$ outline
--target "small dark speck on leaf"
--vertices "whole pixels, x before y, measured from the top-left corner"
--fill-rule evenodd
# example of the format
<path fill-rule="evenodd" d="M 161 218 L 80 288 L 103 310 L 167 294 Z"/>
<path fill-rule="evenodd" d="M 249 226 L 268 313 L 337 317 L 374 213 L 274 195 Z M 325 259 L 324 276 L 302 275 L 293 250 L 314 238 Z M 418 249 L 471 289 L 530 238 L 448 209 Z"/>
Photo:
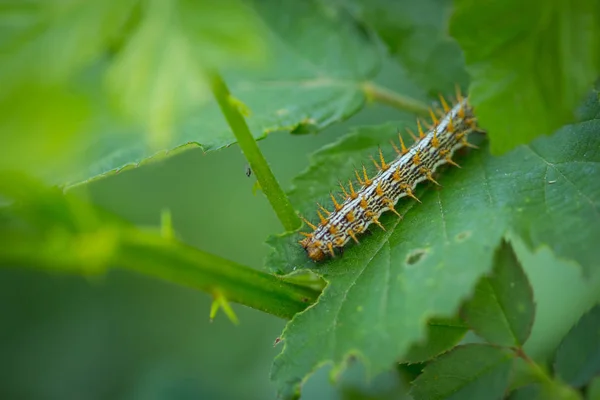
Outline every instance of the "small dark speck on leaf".
<path fill-rule="evenodd" d="M 281 342 L 281 338 L 277 337 L 275 341 L 274 342 L 273 347 L 274 347 Z"/>
<path fill-rule="evenodd" d="M 309 301 L 309 299 L 307 298 L 302 298 L 301 301 L 305 303 Z"/>
<path fill-rule="evenodd" d="M 417 249 L 412 252 L 407 256 L 406 263 L 410 265 L 413 265 L 417 263 L 426 255 L 427 251 L 424 249 Z"/>
<path fill-rule="evenodd" d="M 464 232 L 460 232 L 460 233 L 456 235 L 456 241 L 461 242 L 465 240 L 471 236 L 471 232 L 470 231 L 466 231 Z"/>

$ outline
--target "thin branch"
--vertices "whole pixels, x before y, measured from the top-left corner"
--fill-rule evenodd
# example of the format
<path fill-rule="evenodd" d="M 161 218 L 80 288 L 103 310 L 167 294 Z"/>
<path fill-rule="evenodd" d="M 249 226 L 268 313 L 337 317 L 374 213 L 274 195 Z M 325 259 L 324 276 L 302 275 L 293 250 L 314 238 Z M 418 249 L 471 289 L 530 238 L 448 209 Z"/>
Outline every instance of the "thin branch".
<path fill-rule="evenodd" d="M 42 238 L 22 235 L 0 230 L 0 238 L 3 242 L 0 251 L 0 266 L 33 268 L 50 272 L 89 275 L 104 274 L 110 267 L 134 271 L 141 274 L 206 292 L 214 297 L 218 294 L 223 296 L 229 301 L 241 304 L 288 320 L 315 301 L 319 295 L 319 291 L 303 286 L 287 282 L 281 278 L 190 247 L 174 240 L 163 239 L 158 235 L 135 230 L 117 230 L 106 227 L 94 234 L 86 233 L 75 234 L 71 237 L 49 238 L 51 234 Z M 57 230 L 54 234 L 65 233 Z M 92 250 L 100 250 L 95 255 Z M 117 240 L 111 244 L 111 239 Z"/>
<path fill-rule="evenodd" d="M 224 81 L 218 73 L 213 73 L 210 77 L 212 92 L 223 114 L 235 136 L 239 145 L 259 183 L 262 191 L 263 191 L 282 224 L 287 231 L 293 231 L 300 227 L 301 223 L 295 211 L 286 195 L 279 185 L 266 160 L 260 150 L 242 114 L 239 109 L 239 105 L 233 99 Z"/>
<path fill-rule="evenodd" d="M 287 281 L 283 278 L 245 266 L 187 245 L 176 239 L 168 212 L 162 213 L 163 227 L 153 230 L 142 230 L 112 214 L 73 195 L 64 195 L 58 190 L 50 189 L 22 177 L 0 172 L 0 194 L 14 201 L 13 205 L 0 209 L 0 267 L 15 267 L 34 268 L 50 272 L 86 275 L 101 275 L 113 268 L 121 268 L 206 292 L 222 301 L 236 302 L 288 320 L 317 300 L 320 293 L 319 289 Z"/>

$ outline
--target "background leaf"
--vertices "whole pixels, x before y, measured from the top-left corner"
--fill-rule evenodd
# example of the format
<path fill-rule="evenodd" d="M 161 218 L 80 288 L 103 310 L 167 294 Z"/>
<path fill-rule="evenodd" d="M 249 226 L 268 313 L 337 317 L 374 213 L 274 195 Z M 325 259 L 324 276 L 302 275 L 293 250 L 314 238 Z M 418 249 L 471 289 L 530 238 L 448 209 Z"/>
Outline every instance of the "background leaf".
<path fill-rule="evenodd" d="M 587 394 L 586 399 L 589 400 L 599 400 L 600 398 L 600 377 L 597 377 L 592 380 L 587 389 Z"/>
<path fill-rule="evenodd" d="M 437 98 L 439 93 L 453 93 L 457 84 L 466 90 L 469 79 L 465 66 L 462 51 L 454 39 L 447 34 L 448 21 L 452 7 L 452 0 L 422 0 L 417 2 L 377 0 L 347 0 L 343 2 L 362 20 L 372 28 L 386 45 L 391 55 L 406 68 L 409 78 L 425 89 L 430 97 Z"/>
<path fill-rule="evenodd" d="M 564 381 L 575 387 L 580 387 L 585 385 L 596 375 L 600 373 L 600 305 L 597 305 L 583 316 L 562 341 L 556 353 L 555 366 L 555 373 Z"/>
<path fill-rule="evenodd" d="M 572 388 L 556 384 L 553 382 L 542 384 L 537 383 L 528 385 L 511 392 L 510 396 L 508 396 L 507 400 L 576 400 L 581 399 L 577 392 L 572 389 Z"/>
<path fill-rule="evenodd" d="M 511 364 L 514 356 L 507 350 L 480 344 L 473 344 L 458 347 L 436 359 L 425 368 L 423 372 L 413 383 L 411 393 L 415 400 L 468 399 L 484 398 L 492 400 L 502 398 L 507 386 Z"/>
<path fill-rule="evenodd" d="M 0 103 L 8 106 L 0 117 L 0 129 L 8 133 L 1 142 L 3 166 L 21 168 L 57 183 L 76 183 L 128 165 L 135 165 L 153 155 L 160 155 L 193 143 L 208 151 L 231 145 L 236 140 L 204 88 L 204 69 L 219 68 L 234 96 L 249 110 L 248 123 L 256 139 L 275 131 L 315 132 L 358 111 L 366 101 L 361 84 L 376 75 L 381 61 L 381 52 L 359 23 L 347 12 L 319 1 L 245 2 L 229 0 L 225 3 L 181 1 L 133 0 L 115 6 L 94 0 L 60 13 L 57 1 L 47 2 L 45 7 L 27 8 L 28 25 L 20 23 L 23 6 L 13 13 L 3 13 L 0 28 L 12 34 L 14 39 L 2 41 L 11 62 L 0 68 L 0 82 L 14 82 L 15 90 L 0 94 Z M 58 48 L 54 53 L 71 62 L 57 63 L 57 74 L 45 76 L 43 57 L 48 53 L 37 49 Z M 35 77 L 48 78 L 57 92 L 40 92 Z M 32 97 L 51 107 L 46 116 L 26 100 Z M 63 40 L 63 36 L 71 38 L 94 38 L 88 48 L 76 40 Z M 44 140 L 51 133 L 57 145 L 46 148 Z M 18 82 L 35 82 L 34 88 L 22 87 Z M 79 96 L 67 103 L 64 98 L 67 94 Z M 29 148 L 37 139 L 40 143 L 32 152 Z M 43 120 L 27 118 L 33 114 L 42 116 Z M 33 154 L 26 159 L 11 154 Z M 94 23 L 86 23 L 85 17 L 94 18 Z"/>
<path fill-rule="evenodd" d="M 443 189 L 420 187 L 417 193 L 423 204 L 403 200 L 395 207 L 405 217 L 401 222 L 393 214 L 381 217 L 386 232 L 374 230 L 372 235 L 362 236 L 360 246 L 349 245 L 342 256 L 320 265 L 312 263 L 297 242 L 299 234 L 287 234 L 269 240 L 275 251 L 267 262 L 269 267 L 283 274 L 301 268 L 315 268 L 329 283 L 317 304 L 298 315 L 289 323 L 283 335 L 286 344 L 280 356 L 274 362 L 273 375 L 281 392 L 291 397 L 299 384 L 317 365 L 329 360 L 339 366 L 347 354 L 362 354 L 374 374 L 385 369 L 404 354 L 411 343 L 424 337 L 425 320 L 434 315 L 452 315 L 462 299 L 468 295 L 480 276 L 491 269 L 493 252 L 505 233 L 514 232 L 531 250 L 550 245 L 556 255 L 577 262 L 587 274 L 594 274 L 598 250 L 592 243 L 600 236 L 600 215 L 598 211 L 600 188 L 598 182 L 600 154 L 599 123 L 593 120 L 566 127 L 548 138 L 544 137 L 527 146 L 522 146 L 501 157 L 491 156 L 484 146 L 457 159 L 463 168 L 447 168 L 438 179 Z M 339 180 L 350 178 L 353 168 L 375 153 L 378 145 L 384 146 L 405 121 L 376 127 L 362 128 L 315 154 L 310 168 L 295 180 L 296 187 L 289 193 L 293 202 L 306 216 L 314 215 L 314 202 L 331 205 L 326 199 Z M 318 342 L 310 341 L 310 337 L 321 337 Z"/>
<path fill-rule="evenodd" d="M 306 2 L 254 2 L 254 9 L 264 25 L 264 41 L 270 52 L 260 68 L 243 69 L 232 66 L 222 69 L 222 74 L 232 94 L 248 110 L 247 123 L 255 138 L 260 139 L 273 132 L 282 130 L 304 132 L 313 132 L 348 117 L 361 108 L 365 100 L 360 83 L 375 75 L 381 60 L 379 51 L 351 17 L 315 0 Z M 125 165 L 138 163 L 156 153 L 145 146 L 144 134 L 132 128 L 124 127 L 116 131 L 102 130 L 98 135 L 96 146 L 86 149 L 92 163 L 81 173 L 70 176 L 68 181 L 76 181 L 95 176 Z M 193 143 L 201 146 L 204 151 L 215 150 L 234 143 L 235 139 L 215 103 L 211 101 L 201 107 L 179 108 L 180 116 L 168 142 L 164 142 L 162 148 L 166 150 Z M 134 132 L 124 139 L 123 132 L 126 128 Z M 245 36 L 243 29 L 232 34 Z"/>
<path fill-rule="evenodd" d="M 90 118 L 92 111 L 92 101 L 77 83 L 76 77 L 84 67 L 102 57 L 130 16 L 135 4 L 135 0 L 126 0 L 118 2 L 90 1 L 10 1 L 1 3 L 0 19 L 0 87 L 0 168 L 17 167 L 28 170 L 33 170 L 41 165 L 56 170 L 68 167 L 68 162 L 56 154 L 69 153 L 76 159 L 81 140 L 78 136 L 86 127 L 85 121 Z"/>
<path fill-rule="evenodd" d="M 493 270 L 489 277 L 483 277 L 477 285 L 473 297 L 463 308 L 464 317 L 475 332 L 492 344 L 507 346 L 522 346 L 529 336 L 534 319 L 535 309 L 532 289 L 518 259 L 510 243 L 503 241 L 495 253 Z"/>
<path fill-rule="evenodd" d="M 540 134 L 549 134 L 562 125 L 573 121 L 575 109 L 600 73 L 600 10 L 594 0 L 570 2 L 560 1 L 531 1 L 524 3 L 517 1 L 480 2 L 472 0 L 460 0 L 455 3 L 455 9 L 450 22 L 451 33 L 457 40 L 464 51 L 467 65 L 472 78 L 470 98 L 477 111 L 478 121 L 483 128 L 489 131 L 492 153 L 501 154 L 520 144 L 527 143 Z"/>
<path fill-rule="evenodd" d="M 455 319 L 435 319 L 427 323 L 427 339 L 422 343 L 416 343 L 411 346 L 406 355 L 402 357 L 402 363 L 417 363 L 427 361 L 452 348 L 460 342 L 468 331 L 468 327 L 457 318 Z"/>
<path fill-rule="evenodd" d="M 234 65 L 254 67 L 268 54 L 258 31 L 259 19 L 237 0 L 218 2 L 181 0 L 172 2 L 165 2 L 161 0 L 146 0 L 141 3 L 141 19 L 122 48 L 118 50 L 107 71 L 107 77 L 109 89 L 122 111 L 145 130 L 150 151 L 155 151 L 171 145 L 177 118 L 185 115 L 183 111 L 196 110 L 210 99 L 210 92 L 206 89 L 206 70 Z"/>

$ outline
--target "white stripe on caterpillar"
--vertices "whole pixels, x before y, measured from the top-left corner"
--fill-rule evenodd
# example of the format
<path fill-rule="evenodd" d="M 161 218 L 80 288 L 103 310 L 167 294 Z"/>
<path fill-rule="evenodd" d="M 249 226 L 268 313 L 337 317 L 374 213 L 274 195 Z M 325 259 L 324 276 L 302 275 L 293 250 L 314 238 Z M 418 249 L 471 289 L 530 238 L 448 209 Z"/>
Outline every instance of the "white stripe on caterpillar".
<path fill-rule="evenodd" d="M 413 193 L 417 184 L 425 180 L 429 180 L 437 184 L 432 175 L 437 168 L 446 163 L 458 166 L 451 158 L 455 151 L 463 147 L 475 147 L 466 140 L 470 133 L 477 130 L 475 117 L 467 99 L 457 94 L 458 99 L 457 104 L 450 108 L 444 99 L 440 98 L 445 113 L 439 121 L 431 109 L 433 124 L 425 135 L 419 122 L 419 136 L 411 147 L 407 149 L 400 135 L 400 149 L 393 144 L 398 156 L 393 162 L 386 163 L 380 150 L 380 163 L 373 160 L 379 171 L 375 177 L 369 178 L 363 166 L 363 177 L 356 173 L 361 188 L 355 192 L 351 181 L 348 190 L 342 185 L 345 201 L 340 205 L 332 195 L 335 209 L 332 213 L 321 207 L 325 215 L 318 211 L 320 222 L 318 227 L 303 219 L 314 231 L 310 233 L 300 232 L 306 237 L 299 242 L 313 261 L 322 261 L 328 255 L 335 256 L 334 248 L 341 248 L 351 239 L 358 243 L 357 235 L 365 231 L 370 224 L 374 223 L 385 229 L 379 221 L 380 215 L 384 212 L 390 210 L 399 215 L 394 206 L 400 198 L 408 196 L 420 202 Z"/>

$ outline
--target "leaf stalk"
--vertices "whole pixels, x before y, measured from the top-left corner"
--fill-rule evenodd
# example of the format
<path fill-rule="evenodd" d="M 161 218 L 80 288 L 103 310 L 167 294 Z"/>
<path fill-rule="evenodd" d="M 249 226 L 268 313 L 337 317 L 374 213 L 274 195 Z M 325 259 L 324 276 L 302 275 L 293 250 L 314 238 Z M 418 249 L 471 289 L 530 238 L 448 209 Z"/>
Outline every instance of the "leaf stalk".
<path fill-rule="evenodd" d="M 212 92 L 226 120 L 237 140 L 240 147 L 259 183 L 261 188 L 283 226 L 288 231 L 294 231 L 300 227 L 301 222 L 292 205 L 285 193 L 281 188 L 256 142 L 240 110 L 239 102 L 234 100 L 221 76 L 214 71 L 210 76 L 210 81 Z"/>

